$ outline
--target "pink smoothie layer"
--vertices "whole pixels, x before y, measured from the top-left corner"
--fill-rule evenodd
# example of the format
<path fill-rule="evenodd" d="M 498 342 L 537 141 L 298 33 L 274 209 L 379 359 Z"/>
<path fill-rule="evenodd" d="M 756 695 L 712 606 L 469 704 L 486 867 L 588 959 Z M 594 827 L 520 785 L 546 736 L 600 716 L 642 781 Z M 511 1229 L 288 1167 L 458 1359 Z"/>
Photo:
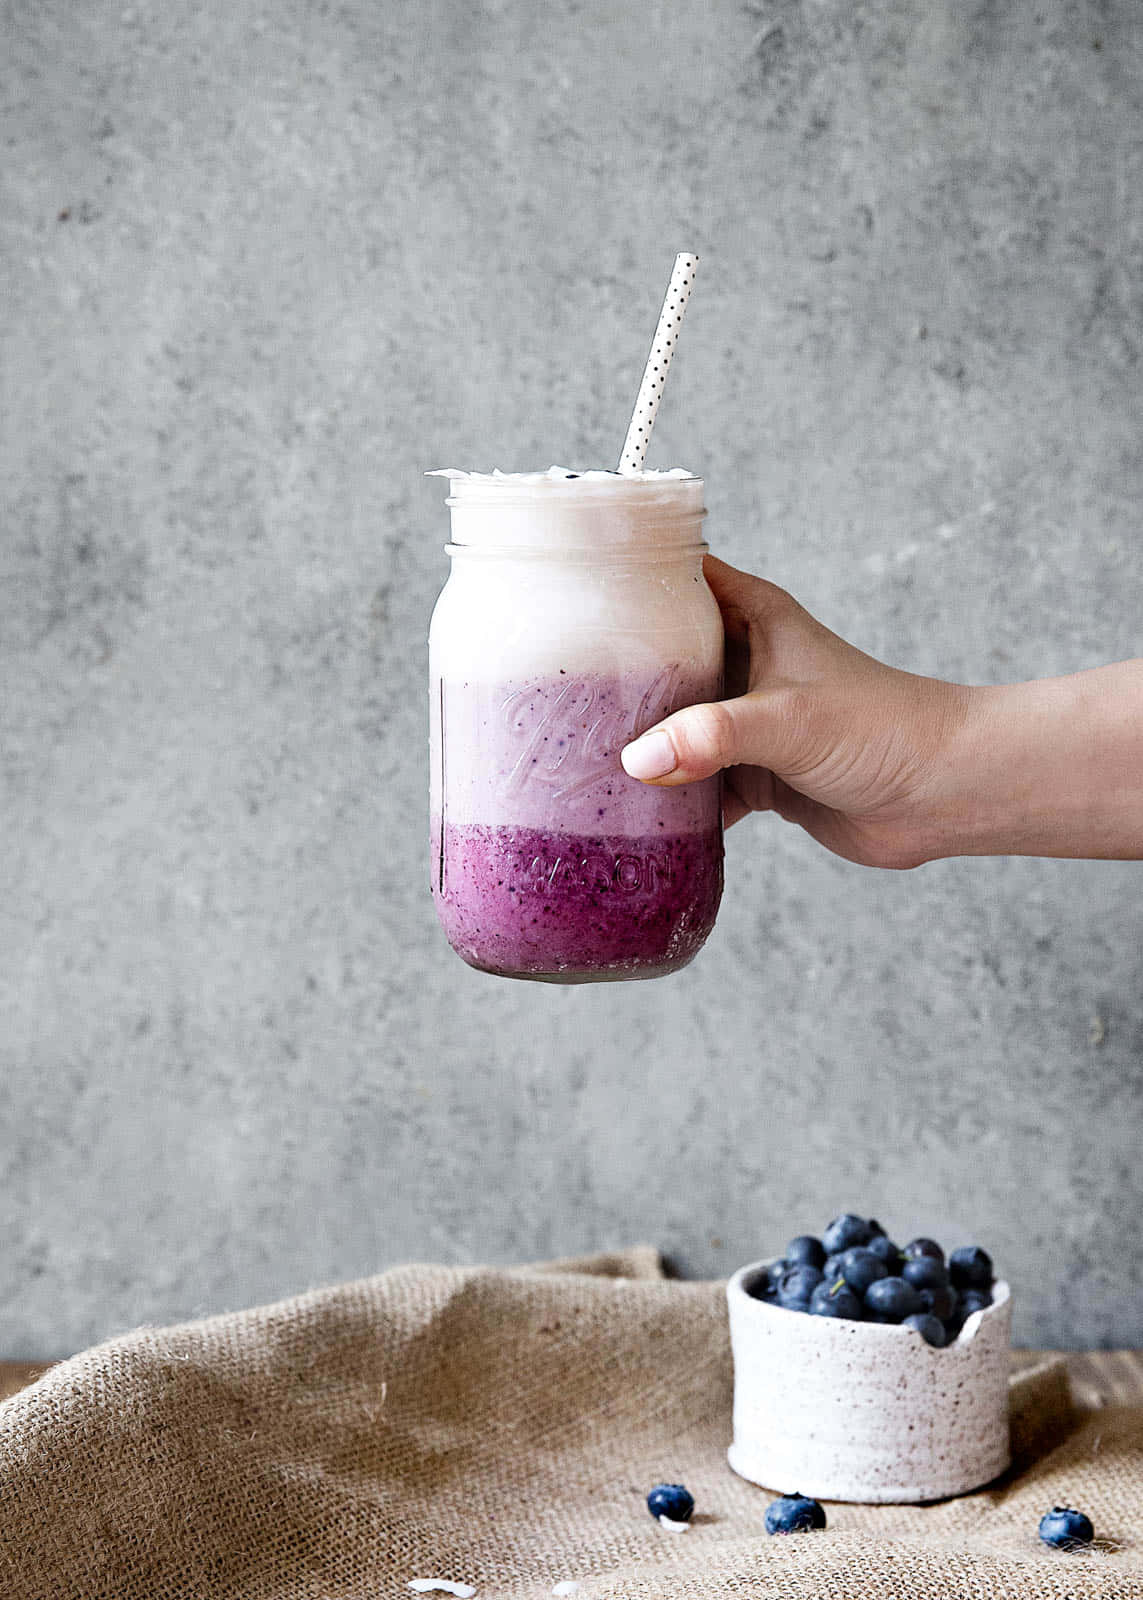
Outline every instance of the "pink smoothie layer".
<path fill-rule="evenodd" d="M 438 858 L 433 886 L 439 918 L 453 948 L 472 966 L 495 973 L 575 982 L 588 978 L 645 977 L 673 971 L 691 961 L 712 929 L 722 892 L 722 842 L 720 829 L 683 833 L 584 835 L 527 828 L 468 825 L 438 827 Z"/>
<path fill-rule="evenodd" d="M 719 695 L 717 679 L 677 664 L 640 676 L 564 672 L 538 679 L 488 683 L 452 681 L 437 689 L 441 704 L 444 809 L 447 823 L 505 824 L 599 835 L 704 832 L 717 825 L 720 793 L 718 779 L 676 788 L 650 788 L 625 775 L 618 756 L 623 745 L 677 708 Z"/>

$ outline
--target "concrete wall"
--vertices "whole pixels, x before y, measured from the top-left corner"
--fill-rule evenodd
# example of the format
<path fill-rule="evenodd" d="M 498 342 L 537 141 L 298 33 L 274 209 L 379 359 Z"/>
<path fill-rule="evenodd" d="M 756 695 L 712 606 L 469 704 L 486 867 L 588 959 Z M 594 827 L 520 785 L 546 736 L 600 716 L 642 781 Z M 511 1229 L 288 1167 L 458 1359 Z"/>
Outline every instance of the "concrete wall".
<path fill-rule="evenodd" d="M 344 0 L 8 0 L 0 6 L 4 103 L 0 217 L 0 688 L 0 1355 L 60 1355 L 128 1325 L 240 1306 L 411 1258 L 508 1261 L 650 1239 L 693 1274 L 720 1274 L 846 1205 L 874 1211 L 894 1230 L 981 1239 L 1015 1281 L 1023 1342 L 1140 1343 L 1141 872 L 1139 865 L 966 859 L 894 876 L 839 862 L 772 817 L 733 831 L 722 921 L 694 968 L 666 982 L 567 991 L 501 982 L 466 970 L 437 933 L 427 891 L 424 632 L 445 567 L 443 487 L 418 475 L 432 466 L 614 461 L 673 252 L 694 247 L 703 263 L 652 454 L 708 477 L 711 539 L 727 558 L 769 574 L 863 648 L 920 671 L 985 682 L 1061 672 L 1143 652 L 1140 534 L 1143 276 L 1143 11 L 1128 0 L 645 0 Z"/>

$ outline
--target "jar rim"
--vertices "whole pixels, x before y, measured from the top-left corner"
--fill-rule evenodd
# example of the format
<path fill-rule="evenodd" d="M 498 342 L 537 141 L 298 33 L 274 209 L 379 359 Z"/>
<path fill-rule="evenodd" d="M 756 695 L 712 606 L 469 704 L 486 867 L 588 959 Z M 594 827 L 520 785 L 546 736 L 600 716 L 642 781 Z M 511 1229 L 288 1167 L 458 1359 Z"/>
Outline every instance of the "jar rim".
<path fill-rule="evenodd" d="M 524 479 L 520 477 L 451 479 L 445 506 L 495 504 L 498 508 L 512 506 L 532 507 L 558 502 L 561 506 L 605 503 L 610 506 L 620 503 L 635 505 L 685 499 L 689 513 L 696 487 L 701 493 L 705 481 L 696 475 L 639 479 L 611 474 L 599 477 L 551 478 L 544 476 Z"/>
<path fill-rule="evenodd" d="M 583 566 L 608 565 L 659 565 L 667 563 L 689 561 L 708 552 L 710 548 L 708 541 L 698 540 L 688 544 L 658 545 L 648 549 L 630 545 L 621 545 L 611 548 L 601 545 L 562 546 L 531 544 L 496 544 L 449 542 L 442 547 L 449 556 L 525 559 Z"/>

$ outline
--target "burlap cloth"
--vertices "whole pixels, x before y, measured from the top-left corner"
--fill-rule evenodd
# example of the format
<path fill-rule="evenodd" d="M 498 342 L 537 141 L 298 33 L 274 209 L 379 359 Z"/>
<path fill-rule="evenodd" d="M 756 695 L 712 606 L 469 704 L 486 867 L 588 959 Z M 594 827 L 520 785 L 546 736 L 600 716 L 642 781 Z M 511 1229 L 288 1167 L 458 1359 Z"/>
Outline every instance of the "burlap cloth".
<path fill-rule="evenodd" d="M 651 1250 L 531 1269 L 499 1270 L 412 1266 L 262 1308 L 168 1329 L 141 1329 L 63 1363 L 0 1408 L 0 1594 L 7 1600 L 215 1600 L 408 1598 L 409 1579 L 440 1576 L 476 1584 L 480 1595 L 546 1596 L 559 1580 L 585 1579 L 579 1600 L 746 1595 L 794 1600 L 1143 1598 L 1143 1407 L 1072 1410 L 1062 1365 L 1049 1364 L 1012 1383 L 1016 1467 L 988 1491 L 926 1508 L 830 1506 L 827 1533 L 768 1539 L 761 1525 L 768 1494 L 735 1478 L 725 1464 L 731 1406 L 731 1372 L 722 1285 L 666 1281 Z M 1056 1501 L 1084 1508 L 1114 1547 L 1069 1557 L 1038 1545 L 1038 1517 Z M 679 1537 L 662 1531 L 643 1507 L 647 1488 L 661 1479 L 686 1482 L 699 1505 L 692 1531 Z"/>

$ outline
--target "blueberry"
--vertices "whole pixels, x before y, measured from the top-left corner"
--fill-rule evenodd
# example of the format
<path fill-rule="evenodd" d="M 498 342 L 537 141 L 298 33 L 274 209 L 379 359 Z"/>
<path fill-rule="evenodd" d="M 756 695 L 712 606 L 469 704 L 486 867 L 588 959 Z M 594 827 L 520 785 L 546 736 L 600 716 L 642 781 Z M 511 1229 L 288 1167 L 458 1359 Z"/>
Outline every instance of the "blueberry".
<path fill-rule="evenodd" d="M 886 1237 L 885 1231 L 881 1224 L 874 1219 L 867 1219 L 867 1225 L 871 1239 L 878 1237 Z"/>
<path fill-rule="evenodd" d="M 839 1254 L 852 1247 L 865 1245 L 871 1236 L 868 1222 L 855 1214 L 845 1213 L 835 1218 L 823 1232 L 822 1241 L 828 1254 Z"/>
<path fill-rule="evenodd" d="M 646 1503 L 650 1514 L 655 1517 L 666 1516 L 670 1521 L 681 1522 L 689 1521 L 694 1510 L 694 1498 L 683 1485 L 661 1483 L 654 1486 L 648 1495 Z"/>
<path fill-rule="evenodd" d="M 765 1526 L 767 1533 L 772 1535 L 824 1529 L 826 1525 L 826 1514 L 818 1501 L 796 1493 L 775 1500 L 767 1507 L 765 1515 Z"/>
<path fill-rule="evenodd" d="M 992 1298 L 990 1292 L 981 1290 L 967 1289 L 960 1294 L 959 1301 L 959 1313 L 962 1321 L 974 1313 L 985 1309 L 992 1304 Z"/>
<path fill-rule="evenodd" d="M 786 1260 L 791 1265 L 807 1265 L 820 1269 L 825 1265 L 826 1252 L 820 1240 L 816 1236 L 802 1235 L 791 1240 L 786 1250 Z"/>
<path fill-rule="evenodd" d="M 786 1264 L 783 1260 L 766 1265 L 747 1280 L 744 1286 L 748 1294 L 757 1299 L 771 1302 L 776 1301 L 778 1284 L 786 1269 Z"/>
<path fill-rule="evenodd" d="M 949 1269 L 951 1281 L 957 1288 L 986 1290 L 991 1287 L 993 1280 L 993 1264 L 989 1254 L 975 1245 L 954 1250 L 949 1259 Z"/>
<path fill-rule="evenodd" d="M 891 1274 L 899 1274 L 904 1259 L 898 1247 L 885 1234 L 879 1234 L 871 1238 L 866 1248 L 879 1258 L 884 1261 Z"/>
<path fill-rule="evenodd" d="M 923 1310 L 937 1317 L 947 1325 L 956 1318 L 958 1298 L 955 1290 L 947 1286 L 919 1289 Z"/>
<path fill-rule="evenodd" d="M 840 1265 L 843 1252 L 828 1255 L 823 1266 L 823 1276 L 826 1280 L 831 1282 L 840 1275 Z"/>
<path fill-rule="evenodd" d="M 812 1291 L 809 1303 L 809 1314 L 856 1320 L 861 1320 L 863 1315 L 861 1299 L 851 1288 L 839 1280 L 821 1282 Z"/>
<path fill-rule="evenodd" d="M 901 1322 L 905 1317 L 919 1313 L 922 1309 L 919 1291 L 905 1279 L 900 1277 L 886 1277 L 873 1282 L 865 1293 L 864 1301 L 867 1313 L 871 1319 L 894 1322 Z"/>
<path fill-rule="evenodd" d="M 859 1295 L 863 1295 L 872 1283 L 888 1276 L 888 1268 L 885 1262 L 865 1247 L 854 1247 L 844 1253 L 839 1264 L 840 1274 L 848 1285 Z"/>
<path fill-rule="evenodd" d="M 917 1289 L 928 1290 L 947 1287 L 949 1283 L 949 1273 L 944 1263 L 927 1254 L 906 1259 L 901 1274 L 905 1278 Z"/>
<path fill-rule="evenodd" d="M 909 1327 L 920 1333 L 927 1343 L 940 1349 L 947 1343 L 947 1332 L 942 1322 L 935 1316 L 923 1312 L 908 1316 L 903 1321 L 903 1326 Z"/>
<path fill-rule="evenodd" d="M 1084 1513 L 1070 1508 L 1054 1507 L 1039 1521 L 1039 1538 L 1054 1548 L 1068 1550 L 1090 1545 L 1094 1538 L 1094 1529 L 1091 1521 Z"/>
<path fill-rule="evenodd" d="M 777 1294 L 779 1304 L 787 1309 L 806 1310 L 812 1290 L 822 1281 L 822 1275 L 819 1269 L 811 1266 L 794 1266 L 784 1273 L 779 1284 Z"/>
<path fill-rule="evenodd" d="M 930 1257 L 942 1263 L 945 1259 L 942 1247 L 930 1238 L 920 1237 L 909 1242 L 904 1248 L 902 1253 L 907 1260 L 922 1257 Z"/>

